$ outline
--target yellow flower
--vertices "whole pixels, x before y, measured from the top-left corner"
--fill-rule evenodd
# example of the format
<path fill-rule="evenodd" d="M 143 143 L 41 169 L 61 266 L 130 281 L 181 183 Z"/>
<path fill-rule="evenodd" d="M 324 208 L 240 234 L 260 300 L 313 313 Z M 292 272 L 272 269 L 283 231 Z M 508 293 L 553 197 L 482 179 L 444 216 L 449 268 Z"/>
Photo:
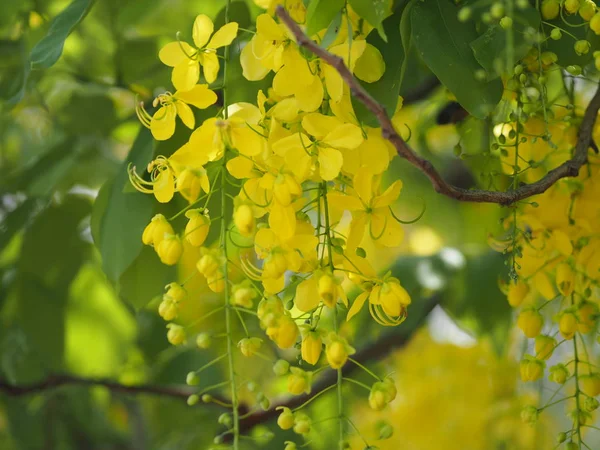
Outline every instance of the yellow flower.
<path fill-rule="evenodd" d="M 382 193 L 380 191 L 380 185 L 381 177 L 373 175 L 370 169 L 364 167 L 359 169 L 354 177 L 353 189 L 346 194 L 332 192 L 328 197 L 333 207 L 341 211 L 348 210 L 352 212 L 352 220 L 346 244 L 348 249 L 352 250 L 360 246 L 368 229 L 368 236 L 374 243 L 388 247 L 396 247 L 402 242 L 404 233 L 403 229 L 392 213 L 391 206 L 398 197 L 402 188 L 402 180 L 397 180 Z"/>
<path fill-rule="evenodd" d="M 151 220 L 151 221 L 146 227 L 143 232 L 142 238 L 142 242 L 146 245 L 152 245 L 157 247 L 164 238 L 166 234 L 169 235 L 175 234 L 173 228 L 166 218 L 161 214 L 156 214 Z"/>
<path fill-rule="evenodd" d="M 194 46 L 182 41 L 171 42 L 163 47 L 159 53 L 159 58 L 165 65 L 173 67 L 172 76 L 172 81 L 176 89 L 186 91 L 192 89 L 200 77 L 200 67 L 204 67 L 204 77 L 209 84 L 216 80 L 220 66 L 217 53 L 217 49 L 231 44 L 237 35 L 238 29 L 238 24 L 234 22 L 228 23 L 214 33 L 214 24 L 208 16 L 201 14 L 196 17 L 192 31 Z"/>
<path fill-rule="evenodd" d="M 340 173 L 343 163 L 343 150 L 356 148 L 364 141 L 360 128 L 353 124 L 344 123 L 335 117 L 323 115 L 319 113 L 313 113 L 305 116 L 302 120 L 302 127 L 307 134 L 300 132 L 284 138 L 274 143 L 272 147 L 275 154 L 284 157 L 287 166 L 294 174 L 297 181 L 301 182 L 307 179 L 313 170 L 318 170 L 320 179 L 328 181 L 336 178 Z"/>
<path fill-rule="evenodd" d="M 287 388 L 288 392 L 293 395 L 299 395 L 303 393 L 310 394 L 312 381 L 313 372 L 308 372 L 296 367 L 291 367 L 290 370 L 291 374 L 288 376 L 288 381 Z"/>
<path fill-rule="evenodd" d="M 326 347 L 326 354 L 327 360 L 331 368 L 335 370 L 344 366 L 347 361 L 349 356 L 355 353 L 355 349 L 349 345 L 346 340 L 335 333 L 331 332 L 328 338 L 329 341 Z"/>
<path fill-rule="evenodd" d="M 151 130 L 153 137 L 157 140 L 167 140 L 174 134 L 177 115 L 188 128 L 193 129 L 195 125 L 195 117 L 190 105 L 200 109 L 205 109 L 214 104 L 217 99 L 216 94 L 205 84 L 190 87 L 189 90 L 183 91 L 179 90 L 173 94 L 167 92 L 158 96 L 153 103 L 154 107 L 160 106 L 156 112 L 151 116 L 147 113 L 143 107 L 143 102 L 136 106 L 136 112 L 142 124 Z"/>
<path fill-rule="evenodd" d="M 549 380 L 558 384 L 564 384 L 569 376 L 569 372 L 564 364 L 558 364 L 551 367 L 550 370 Z"/>
<path fill-rule="evenodd" d="M 244 77 L 249 80 L 254 81 L 262 79 L 271 71 L 276 71 L 280 69 L 283 63 L 283 53 L 286 46 L 290 41 L 286 27 L 276 23 L 274 19 L 268 14 L 260 14 L 256 20 L 256 33 L 250 41 L 242 50 L 240 57 Z"/>
<path fill-rule="evenodd" d="M 309 278 L 299 283 L 296 289 L 295 305 L 300 311 L 309 312 L 315 309 L 319 304 L 321 300 L 329 307 L 332 308 L 337 304 L 338 299 L 342 300 L 343 304 L 347 306 L 348 302 L 346 294 L 342 286 L 334 276 L 328 273 L 316 272 Z"/>
<path fill-rule="evenodd" d="M 301 347 L 301 351 L 302 359 L 311 365 L 315 365 L 318 361 L 322 352 L 322 340 L 319 332 L 312 330 L 308 330 L 304 335 L 302 341 Z"/>
<path fill-rule="evenodd" d="M 517 325 L 523 332 L 528 338 L 533 338 L 540 334 L 541 330 L 543 326 L 543 317 L 537 310 L 533 309 L 527 309 L 522 311 L 519 315 L 517 319 Z"/>
<path fill-rule="evenodd" d="M 346 319 L 349 320 L 361 310 L 368 298 L 369 301 L 369 309 L 372 316 L 380 325 L 391 326 L 398 325 L 406 319 L 407 313 L 407 307 L 411 302 L 409 294 L 401 285 L 398 279 L 391 277 L 387 277 L 383 281 L 362 293 L 356 298 L 349 311 Z"/>
<path fill-rule="evenodd" d="M 179 236 L 175 235 L 167 235 L 156 248 L 157 253 L 162 263 L 166 265 L 172 265 L 176 264 L 179 260 L 183 252 L 183 245 Z"/>
<path fill-rule="evenodd" d="M 193 209 L 186 211 L 185 215 L 189 220 L 185 229 L 185 238 L 190 244 L 196 247 L 202 246 L 208 235 L 210 228 L 210 218 L 206 211 L 199 209 Z"/>
<path fill-rule="evenodd" d="M 254 355 L 259 350 L 262 345 L 262 339 L 255 337 L 250 338 L 245 338 L 239 341 L 238 346 L 242 354 L 246 357 L 250 357 Z"/>
<path fill-rule="evenodd" d="M 296 342 L 299 332 L 297 324 L 291 317 L 285 314 L 280 317 L 275 326 L 267 328 L 266 333 L 276 344 L 278 347 L 283 349 L 292 347 Z"/>
<path fill-rule="evenodd" d="M 379 381 L 374 383 L 370 391 L 369 398 L 369 403 L 370 407 L 374 410 L 379 411 L 385 408 L 385 406 L 395 399 L 397 392 L 393 380 L 389 378 L 385 378 L 383 381 Z"/>
<path fill-rule="evenodd" d="M 543 374 L 545 366 L 545 363 L 541 360 L 535 358 L 530 355 L 525 355 L 524 359 L 520 363 L 520 373 L 522 381 L 535 381 L 541 378 Z"/>
<path fill-rule="evenodd" d="M 231 292 L 233 303 L 240 306 L 247 308 L 252 308 L 253 304 L 253 300 L 258 296 L 257 292 L 255 288 L 253 288 L 251 280 L 245 279 L 240 283 L 236 284 L 232 286 Z"/>

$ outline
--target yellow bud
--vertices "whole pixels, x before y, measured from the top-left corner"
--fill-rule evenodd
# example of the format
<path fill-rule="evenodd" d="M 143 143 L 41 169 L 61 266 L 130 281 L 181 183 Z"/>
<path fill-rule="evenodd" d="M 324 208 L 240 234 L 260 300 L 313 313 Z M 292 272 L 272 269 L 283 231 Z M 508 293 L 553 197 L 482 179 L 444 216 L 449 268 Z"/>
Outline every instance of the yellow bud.
<path fill-rule="evenodd" d="M 297 339 L 299 331 L 298 327 L 296 323 L 291 317 L 287 315 L 282 315 L 277 326 L 274 334 L 270 336 L 274 341 L 278 347 L 283 349 L 292 347 L 295 343 Z"/>
<path fill-rule="evenodd" d="M 173 345 L 179 345 L 185 342 L 186 336 L 185 330 L 182 326 L 171 323 L 167 324 L 168 329 L 167 336 L 168 341 Z"/>
<path fill-rule="evenodd" d="M 207 250 L 201 257 L 196 265 L 198 272 L 208 278 L 212 276 L 219 270 L 220 264 L 218 259 L 211 253 Z"/>
<path fill-rule="evenodd" d="M 261 326 L 266 327 L 276 327 L 280 319 L 284 314 L 285 310 L 282 302 L 277 296 L 271 296 L 260 301 L 257 310 L 257 316 L 261 322 Z"/>
<path fill-rule="evenodd" d="M 521 418 L 524 423 L 532 425 L 536 423 L 538 419 L 539 412 L 537 408 L 535 406 L 529 405 L 523 408 L 521 412 Z"/>
<path fill-rule="evenodd" d="M 219 269 L 212 275 L 207 277 L 207 284 L 210 290 L 215 293 L 220 293 L 224 291 L 225 287 L 225 278 L 223 273 Z"/>
<path fill-rule="evenodd" d="M 309 394 L 311 390 L 312 372 L 307 372 L 299 368 L 295 367 L 291 367 L 290 370 L 291 373 L 288 376 L 287 389 L 289 393 L 295 395 L 299 395 L 303 393 Z"/>
<path fill-rule="evenodd" d="M 558 17 L 559 13 L 560 6 L 558 0 L 543 0 L 541 7 L 542 17 L 547 20 L 550 20 Z"/>
<path fill-rule="evenodd" d="M 199 247 L 203 245 L 208 235 L 210 228 L 210 219 L 208 214 L 203 213 L 198 209 L 194 209 L 186 212 L 185 216 L 189 219 L 185 229 L 185 237 L 192 246 Z"/>
<path fill-rule="evenodd" d="M 196 344 L 198 348 L 203 349 L 208 349 L 211 345 L 212 339 L 209 333 L 201 333 L 197 336 L 196 340 Z"/>
<path fill-rule="evenodd" d="M 590 28 L 596 35 L 600 35 L 600 13 L 596 13 L 592 18 L 590 21 Z"/>
<path fill-rule="evenodd" d="M 156 214 L 152 219 L 150 223 L 145 228 L 142 236 L 142 240 L 144 244 L 149 245 L 153 245 L 156 249 L 162 241 L 166 235 L 171 235 L 175 234 L 173 229 L 171 225 L 167 220 L 162 214 Z"/>
<path fill-rule="evenodd" d="M 304 413 L 301 412 L 296 414 L 295 421 L 293 429 L 296 434 L 306 434 L 310 432 L 311 428 L 311 419 Z"/>
<path fill-rule="evenodd" d="M 157 250 L 158 255 L 162 263 L 166 265 L 175 265 L 179 260 L 183 252 L 183 245 L 180 238 L 175 235 L 168 235 L 159 243 Z"/>
<path fill-rule="evenodd" d="M 346 362 L 348 358 L 348 354 L 345 347 L 343 343 L 339 341 L 333 341 L 326 346 L 326 352 L 327 360 L 332 369 L 338 369 L 342 367 Z"/>
<path fill-rule="evenodd" d="M 557 268 L 556 275 L 556 282 L 559 292 L 565 297 L 570 295 L 573 291 L 575 279 L 575 273 L 571 267 L 571 266 L 565 263 L 561 263 Z"/>
<path fill-rule="evenodd" d="M 278 279 L 285 273 L 288 267 L 288 263 L 283 253 L 279 251 L 272 252 L 265 260 L 263 267 L 263 275 L 265 278 Z"/>
<path fill-rule="evenodd" d="M 176 302 L 181 302 L 187 295 L 186 291 L 179 283 L 173 282 L 165 287 L 166 291 L 164 295 L 163 294 L 163 299 L 168 298 Z"/>
<path fill-rule="evenodd" d="M 512 283 L 509 285 L 507 297 L 510 307 L 516 307 L 520 306 L 525 298 L 529 292 L 529 286 L 525 282 L 521 281 L 517 281 L 516 283 Z"/>
<path fill-rule="evenodd" d="M 241 352 L 244 356 L 249 357 L 253 356 L 260 348 L 262 344 L 262 339 L 254 337 L 252 338 L 245 338 L 239 341 L 238 346 Z"/>
<path fill-rule="evenodd" d="M 568 14 L 576 14 L 579 9 L 581 4 L 581 0 L 565 0 L 564 5 L 564 7 Z"/>
<path fill-rule="evenodd" d="M 597 397 L 600 393 L 600 373 L 590 373 L 592 374 L 581 375 L 579 378 L 579 385 L 582 392 L 591 397 Z"/>
<path fill-rule="evenodd" d="M 517 325 L 523 332 L 528 338 L 534 338 L 540 333 L 543 326 L 543 318 L 540 313 L 536 310 L 532 309 L 528 309 L 522 311 L 519 315 L 517 321 Z"/>
<path fill-rule="evenodd" d="M 569 340 L 573 338 L 578 328 L 578 323 L 577 318 L 574 313 L 570 312 L 564 312 L 560 315 L 559 322 L 559 330 L 561 334 L 565 339 Z"/>
<path fill-rule="evenodd" d="M 387 404 L 386 397 L 387 397 L 384 391 L 374 387 L 378 384 L 376 382 L 370 392 L 368 400 L 369 401 L 369 405 L 372 409 L 376 411 L 380 411 L 384 409 Z"/>
<path fill-rule="evenodd" d="M 314 366 L 318 361 L 320 357 L 322 350 L 322 340 L 318 332 L 312 331 L 307 332 L 302 341 L 301 350 L 302 359 Z"/>
<path fill-rule="evenodd" d="M 248 237 L 253 235 L 256 226 L 256 222 L 254 216 L 251 206 L 245 204 L 241 204 L 235 211 L 233 216 L 235 225 L 238 230 L 242 236 Z"/>
<path fill-rule="evenodd" d="M 162 301 L 159 306 L 158 311 L 160 316 L 166 321 L 170 321 L 176 318 L 178 314 L 177 304 L 172 300 L 167 298 Z"/>
<path fill-rule="evenodd" d="M 552 355 L 557 343 L 555 339 L 549 336 L 544 335 L 540 335 L 535 338 L 535 350 L 537 359 L 545 360 L 549 359 Z"/>
<path fill-rule="evenodd" d="M 234 285 L 231 292 L 232 296 L 233 304 L 241 306 L 247 308 L 252 308 L 253 304 L 253 301 L 258 295 L 256 291 L 252 286 L 251 281 L 246 279 L 241 283 Z"/>
<path fill-rule="evenodd" d="M 596 12 L 596 4 L 591 0 L 583 0 L 583 2 L 579 10 L 579 14 L 584 20 L 589 22 L 592 19 Z"/>
<path fill-rule="evenodd" d="M 294 425 L 295 420 L 294 415 L 290 409 L 286 407 L 278 407 L 277 410 L 281 409 L 282 411 L 277 420 L 277 424 L 282 430 L 286 430 L 291 429 Z"/>
<path fill-rule="evenodd" d="M 569 376 L 569 372 L 565 365 L 561 364 L 556 365 L 551 367 L 550 370 L 549 380 L 558 384 L 564 384 Z"/>
<path fill-rule="evenodd" d="M 319 295 L 323 301 L 328 307 L 333 308 L 337 300 L 337 284 L 334 279 L 332 275 L 326 274 L 320 277 L 318 283 L 318 291 Z"/>
<path fill-rule="evenodd" d="M 524 359 L 520 363 L 520 373 L 522 381 L 535 381 L 541 378 L 543 375 L 545 364 L 544 362 L 529 355 L 526 355 Z"/>
<path fill-rule="evenodd" d="M 584 301 L 579 306 L 577 311 L 578 323 L 578 328 L 581 333 L 588 333 L 595 330 L 598 316 L 599 312 L 599 308 L 595 303 Z"/>

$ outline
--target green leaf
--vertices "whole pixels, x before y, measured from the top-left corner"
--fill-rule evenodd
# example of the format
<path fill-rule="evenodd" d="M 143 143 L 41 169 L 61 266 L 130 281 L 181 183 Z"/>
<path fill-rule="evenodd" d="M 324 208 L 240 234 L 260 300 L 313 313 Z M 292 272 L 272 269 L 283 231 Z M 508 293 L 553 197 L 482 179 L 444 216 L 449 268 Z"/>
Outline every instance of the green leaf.
<path fill-rule="evenodd" d="M 387 41 L 386 32 L 382 26 L 382 23 L 389 14 L 389 7 L 388 9 L 389 2 L 386 0 L 349 0 L 348 2 L 352 8 L 359 16 L 363 18 L 372 26 L 376 29 L 383 40 Z"/>
<path fill-rule="evenodd" d="M 145 168 L 148 162 L 152 159 L 153 151 L 153 140 L 149 130 L 143 128 L 138 135 L 126 160 L 111 183 L 110 192 L 108 196 L 108 203 L 100 221 L 99 233 L 97 233 L 97 244 L 102 256 L 104 270 L 110 280 L 116 282 L 141 251 L 143 245 L 141 239 L 143 230 L 150 220 L 155 200 L 152 196 L 127 189 L 130 185 L 127 168 L 130 163 L 134 166 Z M 102 208 L 106 199 L 102 198 L 94 208 Z"/>
<path fill-rule="evenodd" d="M 483 70 L 475 58 L 469 44 L 478 37 L 474 27 L 471 23 L 460 23 L 457 18 L 458 8 L 448 0 L 426 0 L 413 3 L 411 10 L 411 20 L 412 38 L 420 56 L 438 78 L 456 97 L 458 102 L 472 115 L 482 119 L 491 113 L 501 98 L 503 90 L 503 86 L 501 80 L 481 81 L 475 76 L 476 72 Z"/>
<path fill-rule="evenodd" d="M 17 41 L 3 40 L 0 43 L 0 99 L 4 100 L 10 105 L 14 105 L 20 101 L 24 94 L 27 80 L 29 75 L 30 65 L 27 58 L 26 47 L 24 40 Z"/>
<path fill-rule="evenodd" d="M 337 14 L 341 11 L 345 4 L 345 0 L 311 0 L 308 6 L 306 17 L 306 25 L 307 23 L 306 33 L 311 36 L 323 29 L 327 28 L 333 20 Z"/>
<path fill-rule="evenodd" d="M 329 47 L 333 43 L 337 37 L 339 33 L 341 27 L 342 21 L 342 15 L 343 17 L 342 11 L 339 11 L 333 19 L 329 25 L 325 33 L 321 42 L 321 46 L 325 48 Z"/>
<path fill-rule="evenodd" d="M 525 33 L 526 29 L 532 29 L 535 31 L 539 26 L 541 22 L 541 18 L 538 10 L 532 7 L 520 11 L 520 9 L 515 12 L 514 23 L 512 30 L 504 30 L 498 23 L 487 29 L 485 33 L 470 43 L 474 56 L 479 63 L 487 72 L 490 77 L 497 77 L 501 74 L 511 70 L 516 62 L 523 58 L 532 47 L 532 44 Z M 509 57 L 507 47 L 507 35 L 510 31 L 513 35 L 513 51 L 507 68 L 507 58 Z"/>
<path fill-rule="evenodd" d="M 39 211 L 42 202 L 34 198 L 28 198 L 16 208 L 4 216 L 3 222 L 0 226 L 0 249 L 4 250 L 16 234 L 23 230 L 32 217 Z"/>
<path fill-rule="evenodd" d="M 65 41 L 74 29 L 77 24 L 85 17 L 95 0 L 74 0 L 72 3 L 54 18 L 45 37 L 35 45 L 31 52 L 31 65 L 32 69 L 48 68 L 55 64 L 61 56 Z"/>
<path fill-rule="evenodd" d="M 554 27 L 557 26 L 564 30 L 562 38 L 558 40 L 547 39 L 542 46 L 542 51 L 547 51 L 555 53 L 558 57 L 557 64 L 562 67 L 566 67 L 570 65 L 577 65 L 583 67 L 592 60 L 594 51 L 600 48 L 600 36 L 596 35 L 587 25 L 589 23 L 585 21 L 578 14 L 568 16 L 566 24 L 560 17 L 549 21 L 543 24 L 543 29 L 546 36 L 548 36 Z M 588 40 L 591 45 L 591 49 L 587 54 L 579 55 L 574 51 L 574 45 L 577 40 Z M 576 37 L 569 36 L 567 32 Z"/>
<path fill-rule="evenodd" d="M 398 45 L 400 41 L 400 27 L 402 12 L 401 10 L 396 12 L 390 17 L 383 22 L 383 28 L 389 39 L 387 43 L 377 34 L 371 33 L 366 40 L 381 52 L 386 65 L 386 69 L 382 77 L 377 81 L 373 83 L 369 83 L 361 82 L 362 86 L 367 90 L 372 97 L 385 107 L 387 114 L 391 117 L 394 113 L 398 102 L 400 89 L 402 81 L 402 72 L 405 55 L 403 48 Z M 369 110 L 360 102 L 353 98 L 353 104 L 355 112 L 359 121 L 369 126 L 377 126 L 377 120 Z"/>

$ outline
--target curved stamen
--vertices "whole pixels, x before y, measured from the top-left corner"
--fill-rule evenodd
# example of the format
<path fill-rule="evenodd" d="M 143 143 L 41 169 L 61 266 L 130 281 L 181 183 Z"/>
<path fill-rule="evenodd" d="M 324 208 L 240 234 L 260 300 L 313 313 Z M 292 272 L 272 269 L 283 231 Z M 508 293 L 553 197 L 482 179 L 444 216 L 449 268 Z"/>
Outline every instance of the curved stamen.
<path fill-rule="evenodd" d="M 395 220 L 401 224 L 412 224 L 416 222 L 422 218 L 426 210 L 426 204 L 424 203 L 421 211 L 418 216 L 414 219 L 408 221 L 404 221 L 398 218 L 394 213 L 391 207 L 392 206 L 388 206 L 390 212 L 392 216 Z"/>
<path fill-rule="evenodd" d="M 261 277 L 262 271 L 255 266 L 251 263 L 249 262 L 247 258 L 241 258 L 241 265 L 242 269 L 246 275 L 247 276 L 251 279 L 255 281 L 260 281 Z"/>

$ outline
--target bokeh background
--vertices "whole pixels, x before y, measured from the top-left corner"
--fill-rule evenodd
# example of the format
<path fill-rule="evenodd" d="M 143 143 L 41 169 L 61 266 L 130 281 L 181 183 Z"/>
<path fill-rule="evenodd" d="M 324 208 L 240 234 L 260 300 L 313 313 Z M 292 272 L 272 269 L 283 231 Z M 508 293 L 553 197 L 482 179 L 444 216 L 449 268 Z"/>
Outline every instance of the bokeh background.
<path fill-rule="evenodd" d="M 187 258 L 177 272 L 160 265 L 152 251 L 142 249 L 141 230 L 155 211 L 153 201 L 127 187 L 126 163 L 146 164 L 154 154 L 170 154 L 189 137 L 181 126 L 171 141 L 154 144 L 135 116 L 136 101 L 150 103 L 155 93 L 171 90 L 169 69 L 158 62 L 157 51 L 179 31 L 185 39 L 197 14 L 205 13 L 222 24 L 224 0 L 2 0 L 0 7 L 0 449 L 179 450 L 211 448 L 213 437 L 222 431 L 216 420 L 222 409 L 209 405 L 186 406 L 185 374 L 212 359 L 220 351 L 200 352 L 192 346 L 172 347 L 167 343 L 165 326 L 155 310 L 164 285 L 193 268 L 193 257 Z M 371 444 L 382 449 L 430 450 L 551 449 L 562 415 L 546 414 L 537 428 L 522 424 L 519 417 L 521 405 L 547 398 L 553 391 L 542 383 L 526 390 L 518 381 L 517 360 L 527 350 L 511 330 L 511 312 L 498 284 L 507 273 L 503 255 L 492 250 L 488 238 L 500 232 L 501 207 L 460 204 L 434 193 L 426 179 L 398 159 L 388 177 L 402 179 L 405 186 L 395 211 L 407 221 L 426 209 L 422 219 L 407 227 L 403 247 L 378 254 L 379 270 L 391 269 L 414 297 L 408 321 L 396 328 L 383 330 L 364 313 L 347 325 L 349 332 L 361 329 L 353 344 L 372 357 L 369 366 L 395 377 L 400 395 L 382 414 L 369 411 L 364 391 L 347 389 L 349 414 Z M 481 153 L 490 132 L 482 121 L 439 125 L 440 112 L 446 111 L 450 98 L 425 69 L 411 73 L 402 93 L 405 105 L 396 120 L 414 147 L 431 159 L 453 183 L 469 188 L 477 181 L 487 185 L 500 170 L 498 161 Z M 84 12 L 55 64 L 49 63 L 55 48 L 33 48 L 49 31 L 53 19 L 67 7 Z M 234 45 L 228 88 L 231 101 L 254 101 L 257 90 L 270 83 L 244 81 L 236 56 L 250 35 L 242 33 Z M 264 393 L 274 401 L 285 391 L 266 360 L 243 361 L 247 377 L 258 379 Z M 243 441 L 247 448 L 278 449 L 295 435 L 279 431 L 273 421 L 262 423 L 248 433 L 256 439 Z M 198 286 L 200 293 L 181 316 L 188 325 L 218 302 Z M 231 17 L 247 29 L 261 9 L 251 1 L 233 1 Z M 335 438 L 324 423 L 309 448 L 331 449 Z M 324 395 L 311 409 L 315 421 L 334 410 L 333 400 Z M 217 365 L 202 375 L 202 386 L 218 382 L 223 376 Z M 394 425 L 395 433 L 390 440 L 378 440 L 382 420 Z M 462 158 L 456 157 L 457 127 L 467 127 L 469 139 L 461 142 Z M 295 359 L 294 351 L 279 354 L 270 348 L 271 356 Z M 219 323 L 201 325 L 203 331 L 218 331 Z M 365 448 L 364 442 L 354 436 L 351 448 Z M 199 112 L 198 119 L 216 114 L 215 108 Z M 246 392 L 244 400 L 252 403 L 254 394 Z"/>

